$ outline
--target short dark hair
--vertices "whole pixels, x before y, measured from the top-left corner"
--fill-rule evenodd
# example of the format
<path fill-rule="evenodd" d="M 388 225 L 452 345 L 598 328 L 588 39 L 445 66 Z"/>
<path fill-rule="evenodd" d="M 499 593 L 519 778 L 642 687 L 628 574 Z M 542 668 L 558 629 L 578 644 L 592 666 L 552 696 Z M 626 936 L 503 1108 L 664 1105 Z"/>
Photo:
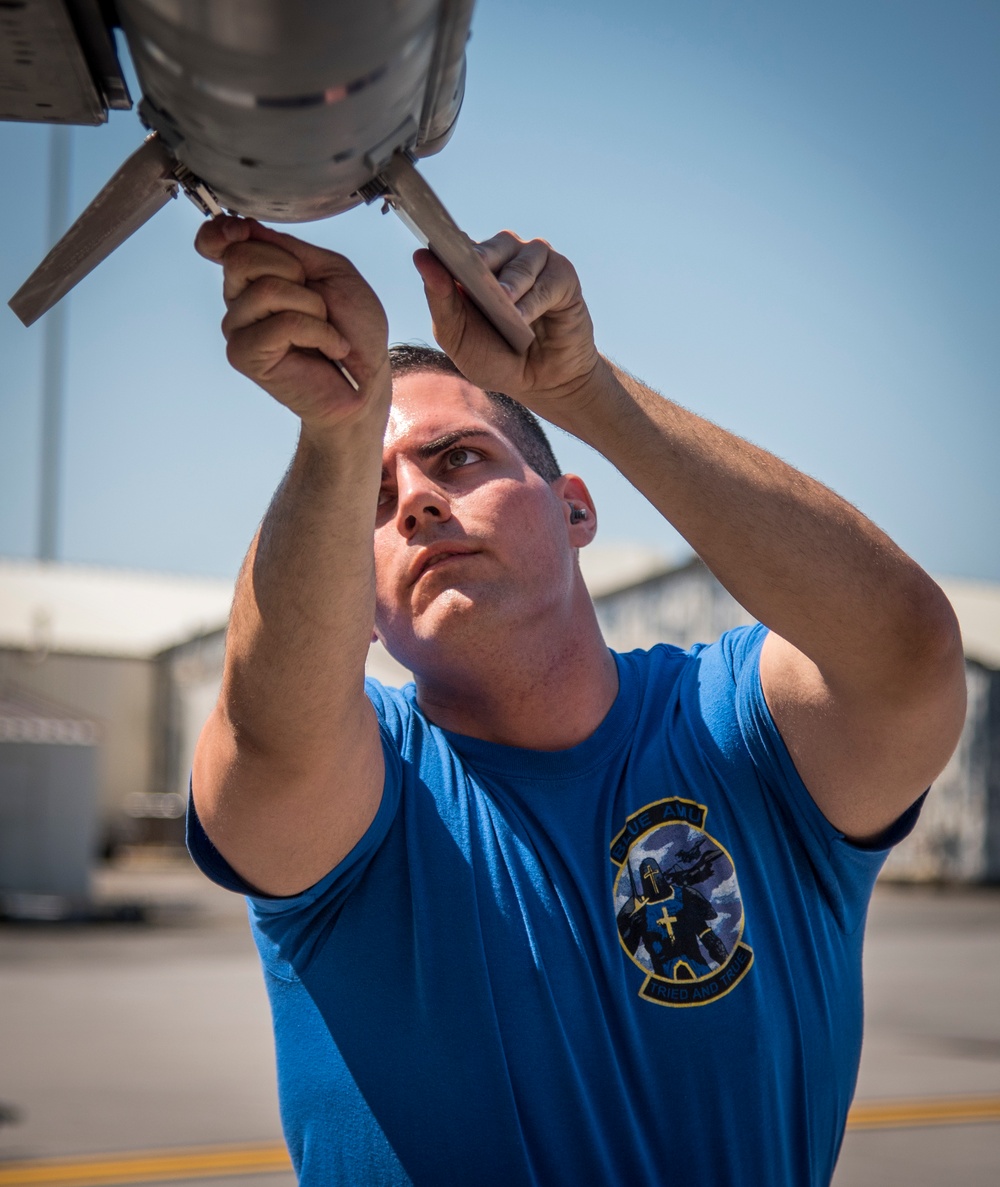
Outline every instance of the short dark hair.
<path fill-rule="evenodd" d="M 484 393 L 492 405 L 496 415 L 497 425 L 516 447 L 529 467 L 549 483 L 560 477 L 562 472 L 544 430 L 535 415 L 523 405 L 504 393 L 486 390 Z M 445 353 L 422 343 L 404 343 L 391 345 L 389 354 L 393 379 L 412 373 L 427 372 L 466 377 Z"/>

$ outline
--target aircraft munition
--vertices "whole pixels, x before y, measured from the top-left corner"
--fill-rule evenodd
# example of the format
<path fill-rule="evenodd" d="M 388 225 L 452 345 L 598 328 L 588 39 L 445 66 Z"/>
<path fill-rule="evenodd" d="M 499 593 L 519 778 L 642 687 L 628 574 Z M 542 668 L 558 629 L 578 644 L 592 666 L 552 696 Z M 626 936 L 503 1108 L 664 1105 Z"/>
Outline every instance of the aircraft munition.
<path fill-rule="evenodd" d="M 207 216 L 227 212 L 278 223 L 310 221 L 339 213 L 363 202 L 383 201 L 396 210 L 443 262 L 515 350 L 525 351 L 535 336 L 413 164 L 443 148 L 452 134 L 463 98 L 473 0 L 113 0 L 5 0 L 0 7 L 0 119 L 87 125 L 106 123 L 108 111 L 133 106 L 116 49 L 115 30 L 125 38 L 142 93 L 136 110 L 149 133 L 9 302 L 26 326 L 37 319 L 170 199 L 183 190 Z"/>

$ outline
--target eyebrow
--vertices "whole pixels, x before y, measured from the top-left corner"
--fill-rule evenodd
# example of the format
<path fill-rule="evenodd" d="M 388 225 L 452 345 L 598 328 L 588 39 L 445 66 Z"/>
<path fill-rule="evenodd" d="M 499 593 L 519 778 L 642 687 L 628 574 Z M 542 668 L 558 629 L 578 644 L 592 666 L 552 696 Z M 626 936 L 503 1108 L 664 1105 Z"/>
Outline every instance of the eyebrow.
<path fill-rule="evenodd" d="M 480 427 L 459 428 L 417 447 L 414 451 L 417 457 L 425 460 L 431 458 L 460 441 L 475 437 L 490 437 L 491 435 L 488 431 Z"/>
<path fill-rule="evenodd" d="M 471 426 L 457 429 L 416 447 L 413 452 L 422 460 L 430 459 L 461 441 L 473 438 L 485 438 L 490 441 L 495 439 L 488 429 L 478 426 Z M 388 472 L 383 466 L 382 471 L 383 481 L 387 476 Z"/>

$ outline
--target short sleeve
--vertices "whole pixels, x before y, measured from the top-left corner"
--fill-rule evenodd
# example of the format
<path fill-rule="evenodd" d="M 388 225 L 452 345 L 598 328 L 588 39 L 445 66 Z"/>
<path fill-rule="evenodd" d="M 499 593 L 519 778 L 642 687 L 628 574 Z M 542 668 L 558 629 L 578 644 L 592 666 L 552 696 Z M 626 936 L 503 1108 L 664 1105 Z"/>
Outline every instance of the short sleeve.
<path fill-rule="evenodd" d="M 875 842 L 862 845 L 851 841 L 827 820 L 800 777 L 766 703 L 760 677 L 760 654 L 768 629 L 760 624 L 730 631 L 719 641 L 722 657 L 732 675 L 735 688 L 735 710 L 740 733 L 759 778 L 769 795 L 778 801 L 786 824 L 793 830 L 805 848 L 840 925 L 850 932 L 863 920 L 874 883 L 890 849 L 911 832 L 919 816 L 924 796 L 919 799 Z"/>
<path fill-rule="evenodd" d="M 353 888 L 386 837 L 398 810 L 402 784 L 400 745 L 406 726 L 405 702 L 401 702 L 376 681 L 366 680 L 366 692 L 377 714 L 385 766 L 385 779 L 380 805 L 371 824 L 349 853 L 327 874 L 311 887 L 294 896 L 272 896 L 259 891 L 239 875 L 216 848 L 206 833 L 198 817 L 193 798 L 189 797 L 186 825 L 186 843 L 193 860 L 206 876 L 224 888 L 244 895 L 251 900 L 252 912 L 258 916 L 278 916 L 306 911 L 322 902 L 327 909 L 336 910 Z"/>

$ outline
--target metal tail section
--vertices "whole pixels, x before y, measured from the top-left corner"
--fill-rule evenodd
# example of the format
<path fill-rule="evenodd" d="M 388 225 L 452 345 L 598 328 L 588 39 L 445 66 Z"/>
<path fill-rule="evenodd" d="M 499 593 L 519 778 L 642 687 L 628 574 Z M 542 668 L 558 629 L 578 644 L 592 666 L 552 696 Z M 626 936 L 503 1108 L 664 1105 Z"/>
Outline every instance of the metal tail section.
<path fill-rule="evenodd" d="M 32 324 L 178 193 L 177 161 L 154 133 L 122 165 L 8 303 L 25 326 Z"/>

